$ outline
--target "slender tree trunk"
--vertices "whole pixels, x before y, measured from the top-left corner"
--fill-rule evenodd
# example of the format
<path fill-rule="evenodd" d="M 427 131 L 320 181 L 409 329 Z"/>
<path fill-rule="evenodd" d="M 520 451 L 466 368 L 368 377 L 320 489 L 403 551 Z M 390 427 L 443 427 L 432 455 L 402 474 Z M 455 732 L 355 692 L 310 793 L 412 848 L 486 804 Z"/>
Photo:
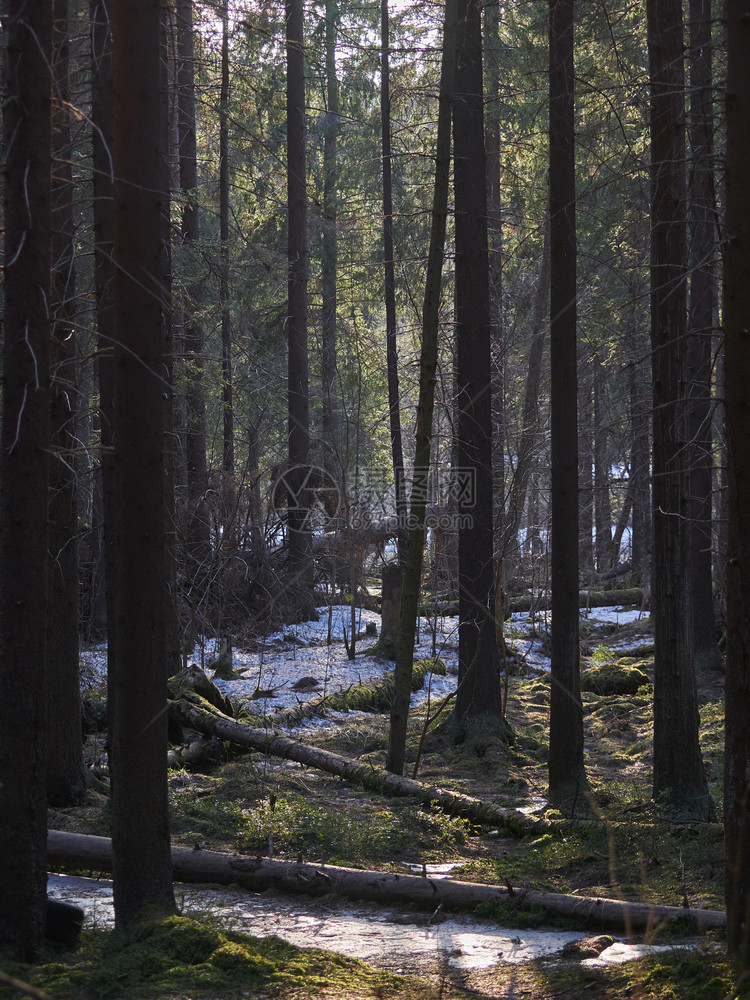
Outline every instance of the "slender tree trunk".
<path fill-rule="evenodd" d="M 221 319 L 223 443 L 222 467 L 227 481 L 234 477 L 234 435 L 231 321 L 229 299 L 229 145 L 228 141 L 229 87 L 228 0 L 224 0 L 221 14 L 222 22 L 220 113 L 220 161 L 219 165 L 220 235 L 220 297 Z M 224 490 L 225 522 L 229 517 L 234 502 L 231 498 L 227 499 L 227 493 L 234 493 L 227 485 Z"/>
<path fill-rule="evenodd" d="M 51 349 L 51 448 L 48 538 L 50 556 L 48 638 L 48 733 L 47 793 L 51 805 L 62 806 L 79 803 L 86 793 L 86 773 L 82 754 L 79 657 L 78 525 L 76 477 L 78 386 L 76 367 L 75 249 L 73 207 L 72 160 L 70 120 L 69 33 L 67 0 L 53 0 L 53 63 L 54 95 L 52 115 L 53 166 L 51 188 L 52 247 L 50 304 L 53 321 Z"/>
<path fill-rule="evenodd" d="M 302 0 L 286 0 L 287 98 L 288 222 L 288 459 L 289 465 L 287 479 L 292 495 L 288 510 L 289 567 L 301 590 L 312 589 L 311 539 L 307 522 L 308 500 L 306 485 L 309 462 L 308 317 L 307 286 L 308 271 L 305 98 L 304 35 L 304 16 Z"/>
<path fill-rule="evenodd" d="M 398 561 L 402 571 L 405 566 L 408 545 L 407 512 L 400 406 L 397 337 L 397 328 L 393 226 L 393 188 L 392 183 L 390 75 L 389 54 L 389 15 L 388 0 L 381 0 L 381 87 L 380 94 L 383 189 L 383 214 L 384 276 L 389 413 L 389 423 L 391 439 L 391 451 L 394 473 L 394 486 L 396 515 L 399 521 L 399 530 L 397 535 Z"/>
<path fill-rule="evenodd" d="M 165 202 L 163 156 L 161 8 L 151 0 L 116 0 L 111 10 L 114 45 L 115 197 L 114 283 L 115 333 L 115 542 L 117 565 L 115 636 L 116 644 L 110 762 L 112 784 L 113 874 L 116 925 L 126 928 L 146 906 L 173 913 L 175 907 L 171 871 L 165 759 L 167 744 L 166 689 L 167 674 L 166 563 L 164 460 L 164 394 L 171 391 L 164 378 L 164 212 Z"/>
<path fill-rule="evenodd" d="M 171 6 L 162 2 L 160 43 L 161 47 L 160 70 L 161 149 L 165 151 L 161 158 L 162 179 L 159 188 L 162 199 L 161 226 L 161 272 L 162 326 L 163 334 L 161 375 L 164 382 L 162 395 L 164 412 L 163 419 L 164 457 L 163 461 L 166 577 L 164 591 L 166 632 L 166 653 L 168 674 L 172 675 L 180 669 L 182 657 L 180 635 L 177 577 L 177 524 L 175 503 L 178 461 L 177 439 L 175 418 L 174 361 L 176 353 L 175 316 L 172 299 L 172 253 L 171 192 L 173 180 L 176 186 L 179 182 L 179 170 L 175 176 L 178 159 L 174 154 L 173 136 L 178 135 L 175 89 L 170 78 L 170 70 L 174 63 L 170 45 L 170 36 L 174 37 Z"/>
<path fill-rule="evenodd" d="M 590 585 L 594 575 L 594 453 L 593 444 L 594 430 L 592 390 L 588 367 L 585 363 L 580 366 L 578 381 L 578 506 L 578 523 L 579 541 L 578 546 L 579 576 Z"/>
<path fill-rule="evenodd" d="M 747 276 L 750 257 L 750 208 L 746 169 L 750 156 L 750 59 L 750 0 L 729 0 L 727 7 L 728 68 L 727 85 L 726 220 L 724 262 L 724 330 L 726 361 L 726 420 L 729 457 L 729 528 L 727 574 L 727 616 L 725 769 L 724 774 L 725 893 L 727 913 L 727 941 L 729 953 L 745 973 L 750 966 L 750 840 L 748 818 L 750 799 L 750 616 L 750 442 L 747 395 L 750 378 L 750 353 L 748 349 L 748 317 L 750 313 L 750 283 Z"/>
<path fill-rule="evenodd" d="M 453 105 L 454 152 L 456 351 L 455 379 L 457 426 L 456 452 L 458 483 L 457 509 L 461 520 L 458 537 L 459 565 L 459 685 L 456 698 L 456 715 L 460 723 L 484 714 L 502 718 L 502 702 L 494 618 L 492 430 L 490 298 L 483 93 L 481 7 L 477 0 L 459 0 L 455 81 Z"/>
<path fill-rule="evenodd" d="M 204 372 L 204 334 L 199 316 L 204 291 L 202 278 L 196 278 L 188 284 L 185 312 L 186 416 L 187 528 L 186 542 L 188 570 L 191 580 L 195 579 L 210 557 L 210 526 L 205 497 L 207 486 L 206 440 L 206 418 L 203 380 Z M 200 218 L 197 197 L 198 179 L 195 112 L 195 62 L 192 0 L 176 0 L 178 68 L 177 75 L 179 174 L 183 200 L 181 235 L 192 271 L 200 266 L 198 261 L 192 259 L 200 239 Z"/>
<path fill-rule="evenodd" d="M 637 343 L 633 334 L 632 354 L 629 372 L 629 416 L 631 435 L 630 475 L 633 483 L 632 518 L 632 559 L 634 582 L 648 586 L 652 534 L 651 529 L 650 478 L 650 415 L 652 410 L 648 377 L 642 370 Z"/>
<path fill-rule="evenodd" d="M 574 0 L 550 0 L 550 177 L 551 355 L 551 681 L 549 755 L 549 798 L 556 806 L 571 810 L 585 806 L 586 778 L 583 759 L 583 714 L 580 693 L 578 580 L 578 462 L 576 330 L 577 320 L 574 115 Z"/>
<path fill-rule="evenodd" d="M 653 511 L 652 612 L 655 634 L 654 729 L 654 799 L 662 804 L 703 818 L 709 814 L 710 804 L 698 739 L 699 720 L 690 626 L 688 508 L 685 469 L 686 441 L 685 411 L 686 269 L 686 228 L 682 0 L 649 0 L 647 8 L 651 102 L 651 334 L 653 358 Z"/>
<path fill-rule="evenodd" d="M 593 361 L 594 366 L 593 387 L 594 419 L 594 512 L 596 567 L 598 575 L 605 574 L 613 568 L 614 556 L 612 533 L 612 514 L 610 494 L 609 472 L 610 464 L 608 459 L 605 390 L 605 367 L 598 351 Z"/>
<path fill-rule="evenodd" d="M 41 0 L 6 0 L 3 9 L 4 51 L 4 224 L 5 230 L 3 383 L 2 388 L 2 448 L 0 452 L 0 679 L 3 685 L 0 700 L 0 900 L 0 948 L 29 963 L 40 958 L 43 949 L 46 897 L 46 668 L 48 460 L 50 417 L 49 374 L 50 348 L 50 318 L 48 308 L 50 271 L 50 191 L 52 6 Z"/>
<path fill-rule="evenodd" d="M 117 566 L 115 539 L 114 385 L 114 347 L 116 340 L 114 301 L 114 270 L 113 257 L 114 235 L 114 210 L 113 199 L 114 165 L 113 161 L 114 129 L 112 61 L 112 44 L 109 15 L 106 0 L 90 0 L 92 64 L 92 168 L 96 312 L 96 367 L 99 392 L 99 417 L 101 442 L 100 475 L 107 639 L 107 682 L 109 703 L 113 704 L 113 689 L 115 674 L 115 597 Z"/>
<path fill-rule="evenodd" d="M 493 514 L 494 536 L 493 555 L 495 632 L 498 647 L 505 656 L 503 629 L 505 613 L 505 417 L 504 379 L 505 361 L 505 344 L 503 322 L 503 272 L 502 239 L 500 133 L 499 95 L 500 91 L 500 23 L 499 4 L 484 5 L 484 62 L 486 69 L 485 136 L 487 220 L 489 257 L 490 333 L 492 361 L 491 378 L 493 436 L 492 440 Z"/>
<path fill-rule="evenodd" d="M 690 589 L 693 651 L 697 668 L 717 666 L 721 659 L 717 643 L 713 593 L 712 560 L 712 495 L 713 485 L 712 394 L 711 389 L 713 336 L 716 290 L 714 259 L 716 241 L 713 175 L 713 107 L 711 21 L 711 0 L 690 0 L 690 134 L 692 151 L 689 182 L 690 262 L 689 332 L 687 355 L 689 477 L 690 481 Z"/>
<path fill-rule="evenodd" d="M 337 329 L 338 317 L 337 294 L 338 245 L 337 222 L 338 198 L 337 136 L 339 129 L 339 91 L 336 63 L 336 44 L 339 21 L 338 0 L 326 0 L 325 39 L 326 90 L 327 104 L 324 137 L 323 170 L 323 224 L 321 274 L 322 296 L 322 350 L 321 365 L 322 389 L 323 465 L 335 482 L 341 479 L 339 468 L 342 460 L 338 435 L 337 353 Z"/>
<path fill-rule="evenodd" d="M 432 210 L 432 221 L 422 317 L 422 341 L 420 357 L 420 375 L 415 438 L 415 452 L 409 514 L 409 537 L 401 606 L 399 646 L 394 674 L 394 694 L 391 712 L 386 768 L 401 776 L 404 767 L 414 645 L 421 589 L 428 479 L 429 474 L 436 374 L 443 258 L 445 249 L 450 173 L 451 100 L 453 92 L 456 50 L 457 0 L 446 0 L 443 41 Z"/>
<path fill-rule="evenodd" d="M 517 450 L 516 464 L 509 492 L 503 547 L 503 554 L 506 565 L 505 578 L 509 580 L 519 557 L 518 540 L 536 451 L 538 450 L 540 434 L 539 401 L 545 343 L 548 325 L 550 272 L 549 261 L 549 223 L 546 219 L 541 265 L 533 306 L 531 341 L 529 351 L 523 401 L 521 436 Z"/>

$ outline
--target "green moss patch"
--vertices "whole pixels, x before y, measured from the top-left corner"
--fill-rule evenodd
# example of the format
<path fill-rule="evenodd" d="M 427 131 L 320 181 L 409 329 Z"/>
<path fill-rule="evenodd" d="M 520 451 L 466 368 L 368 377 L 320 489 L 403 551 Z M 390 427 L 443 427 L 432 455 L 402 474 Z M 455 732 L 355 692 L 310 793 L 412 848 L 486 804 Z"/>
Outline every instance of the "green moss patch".
<path fill-rule="evenodd" d="M 635 695 L 640 688 L 650 686 L 650 679 L 640 668 L 619 663 L 605 663 L 583 671 L 581 677 L 581 690 L 599 695 Z"/>

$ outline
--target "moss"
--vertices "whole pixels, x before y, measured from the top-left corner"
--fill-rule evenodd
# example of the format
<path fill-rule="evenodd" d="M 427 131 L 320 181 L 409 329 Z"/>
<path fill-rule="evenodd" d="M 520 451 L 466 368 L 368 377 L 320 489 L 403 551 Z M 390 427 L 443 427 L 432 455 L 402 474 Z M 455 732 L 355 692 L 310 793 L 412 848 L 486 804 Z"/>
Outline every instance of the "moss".
<path fill-rule="evenodd" d="M 378 683 L 356 685 L 346 691 L 338 692 L 320 701 L 325 707 L 338 711 L 389 712 L 393 698 L 394 686 L 394 671 L 389 671 Z M 432 673 L 443 676 L 447 673 L 445 663 L 439 658 L 424 658 L 413 663 L 411 686 L 412 691 L 422 690 L 428 674 Z"/>
<path fill-rule="evenodd" d="M 264 975 L 269 976 L 277 972 L 277 966 L 272 962 L 258 954 L 251 951 L 248 947 L 237 942 L 229 941 L 219 946 L 210 956 L 210 964 L 226 971 L 240 972 L 246 975 Z"/>
<path fill-rule="evenodd" d="M 622 665 L 618 663 L 606 663 L 583 671 L 581 677 L 581 690 L 600 695 L 634 695 L 643 687 L 650 685 L 649 677 L 636 667 Z"/>
<path fill-rule="evenodd" d="M 145 924 L 142 932 L 136 932 L 135 939 L 148 941 L 149 949 L 156 951 L 161 955 L 185 965 L 196 965 L 207 961 L 215 950 L 220 947 L 226 939 L 217 929 L 200 923 L 190 918 L 181 916 L 172 916 L 154 925 Z"/>

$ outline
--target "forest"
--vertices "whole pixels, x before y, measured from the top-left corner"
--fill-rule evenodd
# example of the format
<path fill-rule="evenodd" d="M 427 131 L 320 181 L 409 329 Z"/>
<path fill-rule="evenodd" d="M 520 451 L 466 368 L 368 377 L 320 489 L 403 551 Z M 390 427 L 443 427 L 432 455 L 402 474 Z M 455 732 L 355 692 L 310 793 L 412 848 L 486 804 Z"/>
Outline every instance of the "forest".
<path fill-rule="evenodd" d="M 741 995 L 750 963 L 750 839 L 746 835 L 750 764 L 750 424 L 748 420 L 750 280 L 750 0 L 593 0 L 544 0 L 346 3 L 342 0 L 5 0 L 3 12 L 3 365 L 0 489 L 0 948 L 26 980 L 46 954 L 48 856 L 73 871 L 111 870 L 117 933 L 176 918 L 176 850 L 205 836 L 177 791 L 184 774 L 241 826 L 210 835 L 224 851 L 261 851 L 245 827 L 264 801 L 263 852 L 289 862 L 314 849 L 288 832 L 314 812 L 336 844 L 314 847 L 340 864 L 398 874 L 388 851 L 335 841 L 323 804 L 344 781 L 412 803 L 392 817 L 394 843 L 416 823 L 438 861 L 465 836 L 536 838 L 595 837 L 611 868 L 594 896 L 726 913 L 719 939 L 726 975 L 714 996 Z M 251 698 L 233 696 L 239 660 L 285 649 L 317 619 L 320 649 L 337 648 L 352 678 L 343 693 L 297 696 L 296 706 L 261 708 L 275 693 L 259 672 Z M 679 850 L 714 880 L 694 906 L 683 870 L 681 900 L 614 879 L 615 855 L 638 868 L 636 836 L 620 841 L 619 824 L 643 823 L 643 838 L 681 837 Z M 339 776 L 309 780 L 292 817 L 282 777 L 240 808 L 239 772 L 260 754 Z M 107 861 L 55 856 L 56 829 L 112 839 Z M 615 729 L 649 745 L 646 764 L 627 778 Z M 315 711 L 349 713 L 335 738 L 299 728 Z M 544 681 L 521 648 L 521 617 L 545 651 Z M 440 689 L 446 648 L 454 685 L 436 709 L 429 692 Z M 99 649 L 105 665 L 93 695 L 83 667 Z M 533 824 L 522 818 L 532 787 L 545 806 Z M 182 751 L 199 734 L 209 748 L 189 762 Z M 594 668 L 625 682 L 624 688 L 598 688 Z M 624 781 L 643 785 L 638 801 L 621 802 Z M 465 861 L 468 881 L 499 880 Z M 616 626 L 592 615 L 594 608 L 616 608 Z M 248 995 L 273 995 L 271 972 Z M 388 674 L 362 680 L 367 658 Z M 568 875 L 538 888 L 567 893 Z M 616 722 L 599 727 L 602 705 Z"/>

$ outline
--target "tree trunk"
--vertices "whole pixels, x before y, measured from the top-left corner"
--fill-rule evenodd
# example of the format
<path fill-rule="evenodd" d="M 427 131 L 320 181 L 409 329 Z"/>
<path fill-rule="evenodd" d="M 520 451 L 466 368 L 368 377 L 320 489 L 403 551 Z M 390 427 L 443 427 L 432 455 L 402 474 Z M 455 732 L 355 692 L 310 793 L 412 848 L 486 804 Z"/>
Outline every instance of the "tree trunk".
<path fill-rule="evenodd" d="M 229 146 L 228 139 L 229 117 L 229 49 L 228 0 L 224 0 L 221 14 L 222 28 L 220 111 L 219 213 L 220 219 L 220 301 L 221 313 L 223 437 L 222 468 L 227 482 L 223 490 L 225 523 L 229 520 L 232 501 L 227 502 L 226 497 L 234 472 L 234 432 L 231 322 L 229 299 Z"/>
<path fill-rule="evenodd" d="M 100 458 L 100 477 L 107 641 L 107 686 L 109 704 L 113 702 L 116 645 L 114 600 L 117 568 L 115 545 L 114 381 L 114 347 L 116 340 L 114 301 L 114 208 L 113 197 L 114 169 L 112 155 L 114 136 L 112 42 L 108 7 L 102 0 L 90 0 L 92 65 L 91 94 L 92 134 L 92 168 L 96 312 L 96 370 L 99 390 Z"/>
<path fill-rule="evenodd" d="M 459 0 L 456 63 L 453 105 L 454 152 L 456 355 L 455 384 L 457 419 L 456 457 L 459 567 L 459 681 L 455 711 L 460 726 L 481 715 L 494 716 L 504 724 L 494 617 L 492 431 L 490 298 L 483 93 L 481 6 L 477 0 Z"/>
<path fill-rule="evenodd" d="M 53 61 L 54 97 L 52 112 L 53 165 L 51 191 L 52 256 L 50 282 L 50 307 L 53 320 L 51 348 L 51 448 L 48 540 L 50 557 L 49 588 L 47 686 L 48 720 L 47 743 L 47 792 L 50 805 L 65 806 L 80 803 L 86 792 L 86 772 L 82 754 L 79 660 L 79 626 L 77 454 L 76 416 L 79 405 L 76 348 L 75 250 L 72 169 L 69 19 L 67 0 L 55 0 L 53 7 Z"/>
<path fill-rule="evenodd" d="M 493 549 L 495 588 L 495 625 L 499 648 L 503 650 L 505 539 L 505 450 L 506 446 L 504 381 L 505 359 L 505 343 L 503 317 L 503 277 L 500 133 L 500 9 L 495 3 L 483 6 L 484 65 L 486 69 L 485 122 L 485 135 L 486 181 L 490 331 L 492 358 L 491 380 L 493 437 L 492 444 L 494 544 Z"/>
<path fill-rule="evenodd" d="M 567 895 L 429 877 L 359 870 L 327 865 L 244 857 L 188 848 L 172 847 L 172 861 L 175 878 L 184 883 L 236 884 L 256 893 L 272 890 L 303 895 L 325 896 L 333 893 L 344 898 L 365 900 L 386 905 L 405 904 L 435 910 L 440 906 L 449 911 L 472 910 L 480 903 L 511 904 L 521 910 L 531 908 L 566 917 L 585 925 L 618 929 L 646 929 L 671 919 L 687 921 L 702 931 L 726 926 L 724 912 L 634 903 L 600 898 Z M 51 864 L 107 872 L 111 870 L 111 844 L 107 838 L 50 830 L 48 837 L 48 856 Z"/>
<path fill-rule="evenodd" d="M 599 350 L 593 360 L 594 368 L 593 390 L 594 402 L 594 516 L 596 563 L 597 574 L 601 576 L 613 568 L 614 560 L 614 551 L 612 535 L 612 513 L 610 496 L 609 475 L 610 464 L 608 459 L 605 390 L 605 380 L 606 372 Z"/>
<path fill-rule="evenodd" d="M 545 222 L 542 258 L 532 312 L 532 326 L 523 401 L 521 437 L 517 447 L 517 459 L 510 487 L 502 551 L 506 567 L 504 574 L 506 581 L 512 577 L 519 557 L 518 539 L 527 498 L 531 474 L 540 436 L 539 401 L 544 352 L 549 312 L 549 289 L 550 279 L 549 256 L 549 218 Z"/>
<path fill-rule="evenodd" d="M 650 392 L 647 375 L 642 372 L 637 341 L 633 331 L 629 375 L 629 417 L 631 437 L 630 476 L 633 484 L 632 515 L 632 538 L 631 545 L 634 582 L 647 586 L 650 569 L 651 538 L 650 471 Z"/>
<path fill-rule="evenodd" d="M 713 340 L 716 288 L 714 259 L 716 240 L 713 170 L 713 108 L 711 0 L 690 0 L 690 126 L 691 152 L 689 187 L 690 259 L 689 334 L 687 352 L 688 415 L 687 422 L 691 564 L 690 569 L 690 592 L 693 653 L 697 669 L 717 666 L 721 661 L 717 640 L 714 610 L 712 564 L 712 502 L 713 480 L 712 399 Z"/>
<path fill-rule="evenodd" d="M 0 681 L 0 773 L 3 782 L 0 821 L 0 948 L 29 963 L 39 959 L 43 950 L 46 903 L 46 679 L 48 457 L 50 421 L 49 369 L 50 353 L 49 283 L 50 279 L 50 191 L 52 6 L 42 0 L 7 0 L 3 8 L 5 101 L 3 111 L 4 165 L 4 328 L 2 406 L 2 448 L 0 452 Z"/>
<path fill-rule="evenodd" d="M 400 409 L 395 288 L 395 272 L 393 234 L 393 200 L 391 144 L 389 44 L 389 17 L 388 0 L 381 0 L 381 85 L 380 92 L 382 164 L 383 178 L 383 212 L 384 284 L 386 319 L 386 342 L 388 381 L 389 423 L 391 439 L 391 451 L 394 473 L 395 508 L 399 526 L 397 537 L 398 562 L 402 572 L 405 566 L 408 543 L 406 493 Z"/>
<path fill-rule="evenodd" d="M 304 36 L 304 16 L 302 0 L 286 0 L 287 106 L 288 270 L 288 467 L 287 479 L 291 494 L 287 518 L 290 571 L 294 587 L 301 591 L 312 589 L 311 535 L 307 521 L 308 509 L 308 493 L 305 486 L 309 462 L 308 321 L 307 282 L 308 274 L 305 97 Z"/>
<path fill-rule="evenodd" d="M 395 689 L 391 713 L 386 767 L 396 775 L 402 774 L 404 766 L 415 632 L 421 591 L 428 479 L 430 464 L 443 263 L 445 247 L 450 171 L 451 100 L 455 67 L 457 0 L 446 0 L 436 146 L 435 182 L 433 190 L 432 220 L 422 317 L 422 342 L 420 356 L 420 372 L 415 435 L 415 451 L 410 502 L 407 558 L 404 573 L 398 651 L 395 670 Z"/>
<path fill-rule="evenodd" d="M 292 760 L 356 783 L 381 794 L 412 796 L 423 802 L 435 802 L 449 814 L 463 816 L 474 820 L 503 826 L 515 832 L 545 829 L 549 826 L 545 820 L 529 817 L 512 809 L 506 809 L 474 797 L 441 789 L 388 771 L 376 769 L 369 763 L 362 763 L 322 749 L 316 748 L 230 718 L 217 710 L 192 690 L 192 681 L 181 673 L 170 682 L 173 700 L 170 713 L 183 724 L 220 740 L 226 740 L 270 755 Z"/>
<path fill-rule="evenodd" d="M 325 53 L 327 109 L 325 117 L 323 163 L 323 219 L 321 273 L 322 313 L 322 346 L 321 367 L 322 389 L 323 465 L 335 483 L 341 480 L 340 469 L 343 459 L 339 437 L 339 411 L 337 385 L 337 342 L 338 304 L 337 300 L 338 240 L 337 226 L 338 196 L 337 139 L 339 128 L 339 91 L 336 63 L 336 45 L 339 22 L 338 0 L 326 0 L 325 19 Z"/>
<path fill-rule="evenodd" d="M 206 570 L 210 553 L 210 525 L 205 495 L 207 488 L 205 391 L 203 386 L 204 368 L 204 338 L 202 324 L 198 317 L 204 297 L 203 279 L 195 278 L 188 284 L 185 308 L 186 444 L 187 500 L 186 552 L 188 577 L 192 581 Z M 200 267 L 197 252 L 200 235 L 200 218 L 196 192 L 198 187 L 195 105 L 195 62 L 192 0 L 176 0 L 178 65 L 177 72 L 178 132 L 180 188 L 183 196 L 181 235 L 191 271 Z"/>
<path fill-rule="evenodd" d="M 164 185 L 162 138 L 161 9 L 150 0 L 117 0 L 112 10 L 115 94 L 115 186 L 114 299 L 116 328 L 115 357 L 115 539 L 117 574 L 115 597 L 115 675 L 113 682 L 111 753 L 114 900 L 117 926 L 127 927 L 144 907 L 152 906 L 169 913 L 174 909 L 170 856 L 165 757 L 167 745 L 166 684 L 167 677 L 166 560 L 164 461 L 164 395 L 172 390 L 164 381 Z"/>
<path fill-rule="evenodd" d="M 551 682 L 549 753 L 549 800 L 568 811 L 586 807 L 587 780 L 583 760 L 583 712 L 580 694 L 578 579 L 578 462 L 576 328 L 577 322 L 574 115 L 574 0 L 550 0 L 550 182 L 551 344 L 551 651 Z"/>
<path fill-rule="evenodd" d="M 747 395 L 750 378 L 750 353 L 748 349 L 748 316 L 750 312 L 750 285 L 747 266 L 750 259 L 750 210 L 746 171 L 750 156 L 750 63 L 746 57 L 750 46 L 750 0 L 729 0 L 727 22 L 728 54 L 727 87 L 726 221 L 724 271 L 724 330 L 726 361 L 726 419 L 729 456 L 729 528 L 727 574 L 727 618 L 725 768 L 724 773 L 725 883 L 728 951 L 741 969 L 750 968 L 750 837 L 748 833 L 748 806 L 750 802 L 750 616 L 750 442 Z"/>
<path fill-rule="evenodd" d="M 579 574 L 585 582 L 590 583 L 595 576 L 594 561 L 594 490 L 593 471 L 594 467 L 592 387 L 589 378 L 588 366 L 583 362 L 578 383 L 578 429 L 578 527 L 579 539 L 578 546 Z"/>
<path fill-rule="evenodd" d="M 653 511 L 652 613 L 655 634 L 654 727 L 654 800 L 665 806 L 706 819 L 711 808 L 698 739 L 699 719 L 690 627 L 688 506 L 687 502 L 684 344 L 686 337 L 686 230 L 683 50 L 682 6 L 680 0 L 649 0 L 647 8 L 651 102 L 651 334 L 653 357 Z"/>

